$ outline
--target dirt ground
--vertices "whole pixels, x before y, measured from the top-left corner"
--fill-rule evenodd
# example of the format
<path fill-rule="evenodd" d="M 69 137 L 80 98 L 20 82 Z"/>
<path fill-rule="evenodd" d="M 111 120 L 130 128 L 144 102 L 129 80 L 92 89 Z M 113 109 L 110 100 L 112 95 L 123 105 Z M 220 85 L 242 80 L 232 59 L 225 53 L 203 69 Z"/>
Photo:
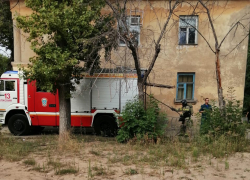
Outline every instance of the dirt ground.
<path fill-rule="evenodd" d="M 6 160 L 5 158 L 0 159 L 0 179 L 3 180 L 76 180 L 95 179 L 128 179 L 135 180 L 145 179 L 188 180 L 200 180 L 204 179 L 209 180 L 231 180 L 235 179 L 250 180 L 250 153 L 237 153 L 226 158 L 221 159 L 219 158 L 201 156 L 195 161 L 191 158 L 184 163 L 188 164 L 184 167 L 176 167 L 159 164 L 145 160 L 147 156 L 142 148 L 132 150 L 130 146 L 123 144 L 118 144 L 114 138 L 98 138 L 93 135 L 82 135 L 83 139 L 83 148 L 79 151 L 73 151 L 69 150 L 69 153 L 56 148 L 48 148 L 48 140 L 56 139 L 54 138 L 58 135 L 51 135 L 48 133 L 45 135 L 37 135 L 22 137 L 14 137 L 21 141 L 36 141 L 36 139 L 43 139 L 43 146 L 19 160 L 15 161 Z M 77 171 L 69 174 L 58 173 L 60 169 L 66 168 Z M 7 137 L 12 137 L 12 136 L 5 127 L 1 132 Z M 138 156 L 145 156 L 144 159 L 136 160 Z M 77 148 L 73 143 L 71 148 Z M 125 154 L 120 158 L 119 154 Z"/>

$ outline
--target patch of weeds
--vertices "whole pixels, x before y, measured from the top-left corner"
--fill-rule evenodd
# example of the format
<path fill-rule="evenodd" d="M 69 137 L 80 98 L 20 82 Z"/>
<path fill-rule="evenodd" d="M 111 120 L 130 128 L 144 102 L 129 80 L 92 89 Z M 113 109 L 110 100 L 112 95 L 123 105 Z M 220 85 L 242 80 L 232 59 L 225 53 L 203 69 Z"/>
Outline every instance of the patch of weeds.
<path fill-rule="evenodd" d="M 89 161 L 88 170 L 88 179 L 90 179 L 94 176 L 92 172 L 91 163 L 90 159 Z"/>
<path fill-rule="evenodd" d="M 210 158 L 209 156 L 209 163 L 208 164 L 212 166 L 213 165 L 212 160 L 211 156 Z"/>
<path fill-rule="evenodd" d="M 26 165 L 35 166 L 36 165 L 36 161 L 33 159 L 26 159 L 28 160 L 24 160 L 23 163 Z"/>
<path fill-rule="evenodd" d="M 42 170 L 42 169 L 39 164 L 37 165 L 33 168 L 31 169 L 39 172 L 43 171 Z"/>
<path fill-rule="evenodd" d="M 101 166 L 99 167 L 100 166 L 95 166 L 92 168 L 95 172 L 95 175 L 99 176 L 106 175 L 107 175 L 107 173 L 105 169 Z"/>
<path fill-rule="evenodd" d="M 127 170 L 126 168 L 125 174 L 128 175 L 133 175 L 138 174 L 137 170 L 136 169 L 128 168 Z"/>
<path fill-rule="evenodd" d="M 62 169 L 60 169 L 56 171 L 56 175 L 60 175 L 71 174 L 76 174 L 79 170 L 72 166 L 70 166 L 70 167 Z"/>
<path fill-rule="evenodd" d="M 62 138 L 60 141 L 57 141 L 61 143 L 58 143 L 58 150 L 60 150 L 62 152 L 70 152 L 79 153 L 81 151 L 82 145 L 82 144 L 78 142 L 77 138 L 72 134 L 70 133 L 68 133 L 64 134 L 63 140 Z"/>
<path fill-rule="evenodd" d="M 77 168 L 75 164 L 75 162 L 71 163 L 64 164 L 62 165 L 59 161 L 59 164 L 55 163 L 54 165 L 58 165 L 59 166 L 55 167 L 55 174 L 58 175 L 73 174 L 77 174 L 75 173 L 79 172 L 79 167 Z"/>
<path fill-rule="evenodd" d="M 99 165 L 96 165 L 92 167 L 92 171 L 93 169 L 95 171 L 94 175 L 98 176 L 113 175 L 114 175 L 114 171 L 112 171 L 108 168 L 103 167 L 102 165 L 98 166 Z"/>
<path fill-rule="evenodd" d="M 47 163 L 48 166 L 52 166 L 53 168 L 57 168 L 62 167 L 65 165 L 63 164 L 59 161 L 52 160 L 50 159 Z"/>
<path fill-rule="evenodd" d="M 101 154 L 101 153 L 92 149 L 92 150 L 89 151 L 90 154 L 92 154 L 96 156 L 100 156 Z"/>
<path fill-rule="evenodd" d="M 183 172 L 186 174 L 191 174 L 191 171 L 189 169 L 185 169 Z"/>
<path fill-rule="evenodd" d="M 132 160 L 135 158 L 137 158 L 130 155 L 124 155 L 122 159 L 122 163 L 125 165 L 129 165 L 132 164 Z"/>
<path fill-rule="evenodd" d="M 228 170 L 229 168 L 229 162 L 225 161 L 225 170 Z"/>
<path fill-rule="evenodd" d="M 185 176 L 177 178 L 180 180 L 192 180 L 192 179 Z"/>
<path fill-rule="evenodd" d="M 185 161 L 179 157 L 171 157 L 169 163 L 170 166 L 179 167 L 185 167 Z"/>
<path fill-rule="evenodd" d="M 10 161 L 19 161 L 23 159 L 27 156 L 32 152 L 34 152 L 34 151 L 38 145 L 37 141 L 30 142 L 22 139 L 12 138 L 7 138 L 1 135 L 0 136 L 0 153 L 2 156 L 4 158 Z"/>
<path fill-rule="evenodd" d="M 250 172 L 250 171 L 247 167 L 244 171 L 245 172 Z"/>
<path fill-rule="evenodd" d="M 113 164 L 114 163 L 118 163 L 122 161 L 123 160 L 121 156 L 119 158 L 116 154 L 115 156 L 108 158 L 108 161 Z"/>
<path fill-rule="evenodd" d="M 194 147 L 192 153 L 192 157 L 193 157 L 195 161 L 197 161 L 200 154 L 199 149 L 196 147 Z"/>
<path fill-rule="evenodd" d="M 40 166 L 40 164 L 37 164 L 31 169 L 39 172 L 41 172 L 45 173 L 49 172 L 50 169 L 48 167 L 47 165 L 46 167 L 44 163 L 43 166 Z"/>

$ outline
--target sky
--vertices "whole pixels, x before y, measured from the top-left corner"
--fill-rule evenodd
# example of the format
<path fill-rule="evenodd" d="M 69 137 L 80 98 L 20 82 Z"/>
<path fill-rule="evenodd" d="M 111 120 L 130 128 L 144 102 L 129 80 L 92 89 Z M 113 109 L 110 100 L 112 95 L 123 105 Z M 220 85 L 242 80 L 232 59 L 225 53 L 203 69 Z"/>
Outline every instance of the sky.
<path fill-rule="evenodd" d="M 1 47 L 0 48 L 0 54 L 2 54 L 2 55 L 10 57 L 10 53 L 12 53 L 8 50 L 7 52 L 5 48 Z"/>

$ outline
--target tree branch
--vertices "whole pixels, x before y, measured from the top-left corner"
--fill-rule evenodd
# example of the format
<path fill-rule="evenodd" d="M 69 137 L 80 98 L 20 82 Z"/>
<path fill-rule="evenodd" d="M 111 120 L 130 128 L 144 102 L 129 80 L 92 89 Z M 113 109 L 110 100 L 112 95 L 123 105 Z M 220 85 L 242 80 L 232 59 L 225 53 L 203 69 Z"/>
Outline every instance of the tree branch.
<path fill-rule="evenodd" d="M 169 14 L 167 20 L 164 25 L 160 35 L 158 39 L 155 44 L 155 53 L 151 61 L 149 68 L 148 67 L 147 71 L 144 76 L 143 81 L 143 85 L 146 81 L 146 80 L 153 68 L 157 58 L 159 54 L 161 49 L 160 48 L 160 42 L 164 34 L 165 34 L 166 28 L 170 20 L 174 10 L 179 4 L 179 0 L 176 1 L 173 7 L 173 9 L 171 5 L 172 0 L 170 0 L 169 3 Z"/>
<path fill-rule="evenodd" d="M 225 36 L 221 42 L 218 47 L 219 50 L 226 38 L 234 28 L 236 26 L 237 29 L 239 23 L 241 22 L 239 21 L 233 25 Z"/>
<path fill-rule="evenodd" d="M 195 27 L 189 23 L 184 20 L 181 20 L 186 22 L 184 23 L 186 23 L 195 29 L 198 33 L 205 41 L 213 53 L 215 53 L 215 52 L 212 48 L 208 41 L 207 40 L 203 35 L 204 34 L 200 33 L 200 31 Z M 179 18 L 179 16 L 174 13 L 173 13 L 175 16 Z"/>
<path fill-rule="evenodd" d="M 166 88 L 171 89 L 176 87 L 174 86 L 167 85 L 152 83 L 147 83 L 146 81 L 145 85 L 148 86 L 158 87 L 162 88 Z"/>
<path fill-rule="evenodd" d="M 204 8 L 206 9 L 209 20 L 213 33 L 215 41 L 215 45 L 216 51 L 218 48 L 218 40 L 217 36 L 213 23 L 210 13 L 209 9 L 207 7 L 202 1 L 203 0 L 199 0 L 199 1 Z"/>
<path fill-rule="evenodd" d="M 249 35 L 249 33 L 235 46 L 228 54 L 227 54 L 223 57 L 225 58 L 226 57 L 231 53 L 244 41 Z"/>

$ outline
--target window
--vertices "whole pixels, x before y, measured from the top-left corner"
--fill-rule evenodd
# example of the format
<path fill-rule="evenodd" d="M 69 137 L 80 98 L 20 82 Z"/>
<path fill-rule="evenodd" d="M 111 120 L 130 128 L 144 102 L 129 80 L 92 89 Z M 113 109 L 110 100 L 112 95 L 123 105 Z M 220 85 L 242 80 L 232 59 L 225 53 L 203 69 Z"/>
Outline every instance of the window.
<path fill-rule="evenodd" d="M 0 83 L 0 91 L 15 91 L 16 86 L 15 83 L 16 85 L 15 81 L 7 81 L 1 80 Z"/>
<path fill-rule="evenodd" d="M 179 100 L 185 99 L 188 100 L 193 100 L 194 98 L 194 92 L 195 78 L 195 74 L 193 73 L 186 74 L 184 73 L 178 73 L 177 78 L 177 95 L 176 99 Z"/>
<path fill-rule="evenodd" d="M 197 30 L 196 30 L 198 26 L 198 16 L 180 16 L 179 23 L 179 43 L 180 45 L 191 44 L 197 44 Z"/>
<path fill-rule="evenodd" d="M 126 18 L 126 21 L 129 32 L 129 35 L 131 32 L 133 36 L 132 37 L 136 44 L 139 45 L 140 43 L 140 16 L 130 16 Z M 121 33 L 125 32 L 127 35 L 125 27 L 123 24 L 123 22 L 119 22 L 121 23 L 118 23 L 118 27 L 122 30 L 120 30 Z M 119 45 L 122 46 L 126 46 L 126 45 L 125 41 L 121 38 L 119 41 Z"/>
<path fill-rule="evenodd" d="M 4 91 L 4 81 L 2 80 L 0 80 L 0 91 Z"/>
<path fill-rule="evenodd" d="M 15 91 L 15 81 L 5 81 L 5 91 Z"/>

